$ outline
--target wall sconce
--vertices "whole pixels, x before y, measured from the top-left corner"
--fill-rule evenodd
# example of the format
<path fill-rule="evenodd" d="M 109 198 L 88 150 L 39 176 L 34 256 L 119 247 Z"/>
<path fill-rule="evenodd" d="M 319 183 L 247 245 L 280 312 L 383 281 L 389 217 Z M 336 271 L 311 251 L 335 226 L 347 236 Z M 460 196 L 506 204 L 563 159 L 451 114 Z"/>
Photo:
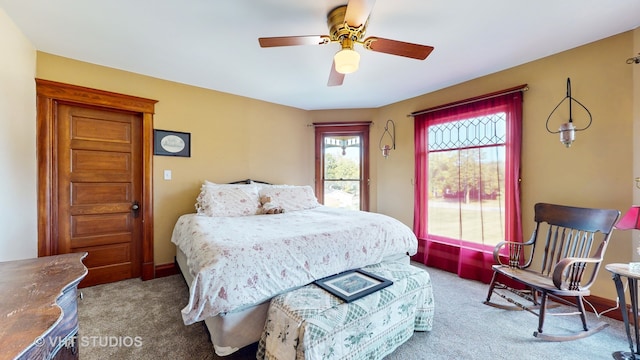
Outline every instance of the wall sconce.
<path fill-rule="evenodd" d="M 640 64 L 640 54 L 639 52 L 638 56 L 633 57 L 629 58 L 626 60 L 626 64 Z"/>
<path fill-rule="evenodd" d="M 389 156 L 391 150 L 395 150 L 395 123 L 390 118 L 386 123 L 384 130 L 379 142 L 379 148 L 382 152 L 385 159 Z M 386 134 L 390 139 L 391 145 L 385 144 L 383 147 L 382 144 Z M 391 125 L 391 131 L 389 126 Z"/>
<path fill-rule="evenodd" d="M 552 111 L 547 119 L 546 124 L 546 128 L 548 132 L 553 134 L 560 133 L 560 141 L 568 148 L 570 147 L 573 141 L 575 141 L 575 132 L 585 130 L 590 127 L 592 122 L 592 118 L 591 114 L 587 108 L 576 99 L 571 96 L 571 87 L 570 78 L 567 78 L 567 90 L 566 97 L 561 100 L 558 104 Z M 553 114 L 563 102 L 569 98 L 569 117 L 568 122 L 564 123 L 560 126 L 558 131 L 551 131 L 549 127 L 549 120 Z M 572 102 L 575 101 L 579 105 L 586 111 L 589 116 L 589 122 L 587 126 L 583 128 L 576 128 L 573 123 L 572 110 Z"/>

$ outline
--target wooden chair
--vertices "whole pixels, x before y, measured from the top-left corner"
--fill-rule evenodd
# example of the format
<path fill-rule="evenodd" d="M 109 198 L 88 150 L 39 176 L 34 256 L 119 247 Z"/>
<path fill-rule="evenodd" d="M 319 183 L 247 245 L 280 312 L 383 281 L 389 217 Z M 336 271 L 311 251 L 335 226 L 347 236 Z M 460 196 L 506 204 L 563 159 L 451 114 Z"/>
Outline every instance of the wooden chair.
<path fill-rule="evenodd" d="M 535 205 L 535 228 L 530 239 L 524 243 L 504 241 L 496 246 L 493 254 L 497 265 L 493 265 L 493 274 L 485 304 L 509 310 L 527 310 L 539 317 L 538 329 L 532 334 L 536 337 L 550 341 L 563 341 L 583 338 L 603 329 L 609 325 L 603 322 L 589 331 L 587 325 L 583 297 L 588 296 L 604 257 L 613 227 L 621 213 L 616 210 L 583 208 L 540 203 Z M 561 304 L 548 304 L 548 298 L 578 310 L 562 313 L 547 313 L 551 315 L 580 315 L 584 331 L 566 335 L 551 335 L 543 333 L 543 325 L 548 308 L 556 307 Z M 490 301 L 493 294 L 503 298 L 513 305 L 504 305 Z M 530 306 L 522 305 L 513 299 L 523 298 L 531 302 Z M 541 256 L 534 261 L 535 252 L 542 252 Z"/>

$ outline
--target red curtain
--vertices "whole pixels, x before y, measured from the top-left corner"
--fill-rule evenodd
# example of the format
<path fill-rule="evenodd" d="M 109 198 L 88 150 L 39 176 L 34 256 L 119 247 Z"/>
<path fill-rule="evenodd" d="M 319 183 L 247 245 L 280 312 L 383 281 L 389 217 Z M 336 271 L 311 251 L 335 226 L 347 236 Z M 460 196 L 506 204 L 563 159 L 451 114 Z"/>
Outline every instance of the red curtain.
<path fill-rule="evenodd" d="M 428 130 L 429 126 L 453 121 L 462 120 L 502 112 L 506 113 L 507 136 L 506 140 L 505 187 L 505 240 L 522 241 L 520 194 L 520 174 L 522 127 L 522 91 L 515 91 L 478 100 L 462 102 L 458 105 L 447 106 L 415 116 L 415 177 L 414 230 L 419 242 L 418 252 L 413 259 L 428 265 L 456 273 L 461 277 L 482 281 L 486 283 L 490 282 L 491 272 L 493 246 L 487 246 L 466 244 L 462 241 L 449 241 L 429 236 L 427 218 L 429 189 L 428 182 Z"/>

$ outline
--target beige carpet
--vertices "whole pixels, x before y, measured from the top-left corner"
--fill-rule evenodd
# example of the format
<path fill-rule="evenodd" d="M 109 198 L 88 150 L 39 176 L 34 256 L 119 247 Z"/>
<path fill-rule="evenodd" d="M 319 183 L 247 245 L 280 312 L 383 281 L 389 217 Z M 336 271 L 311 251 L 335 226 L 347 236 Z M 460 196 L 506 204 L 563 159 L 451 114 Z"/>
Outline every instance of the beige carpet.
<path fill-rule="evenodd" d="M 447 359 L 612 359 L 611 352 L 618 350 L 628 350 L 625 333 L 621 322 L 607 318 L 589 317 L 590 325 L 600 321 L 607 321 L 611 326 L 593 336 L 570 342 L 545 342 L 531 336 L 537 325 L 537 317 L 527 312 L 514 312 L 497 309 L 481 304 L 486 296 L 487 285 L 473 281 L 463 280 L 452 274 L 435 269 L 427 268 L 432 277 L 436 306 L 436 313 L 433 331 L 416 334 L 385 360 Z M 136 279 L 82 289 L 84 299 L 79 302 L 80 339 L 80 360 L 157 359 L 215 359 L 205 328 L 201 323 L 185 326 L 182 321 L 180 311 L 186 304 L 188 299 L 187 287 L 180 274 L 144 282 Z M 580 328 L 579 318 L 573 317 L 549 317 L 544 325 L 547 332 L 562 332 Z M 248 349 L 234 359 L 254 359 L 255 349 Z"/>

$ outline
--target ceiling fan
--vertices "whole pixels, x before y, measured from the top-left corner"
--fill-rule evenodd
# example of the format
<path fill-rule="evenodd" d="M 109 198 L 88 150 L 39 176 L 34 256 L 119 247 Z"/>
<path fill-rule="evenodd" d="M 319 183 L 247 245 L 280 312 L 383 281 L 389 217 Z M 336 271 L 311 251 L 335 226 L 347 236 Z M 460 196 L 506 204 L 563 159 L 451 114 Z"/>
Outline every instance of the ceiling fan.
<path fill-rule="evenodd" d="M 335 54 L 327 86 L 335 86 L 342 85 L 345 74 L 355 72 L 359 66 L 360 55 L 354 49 L 354 44 L 361 44 L 365 49 L 394 55 L 423 60 L 433 51 L 434 47 L 376 37 L 364 38 L 369 16 L 375 0 L 349 0 L 348 4 L 337 7 L 330 11 L 327 16 L 327 23 L 330 31 L 330 35 L 291 36 L 277 37 L 260 37 L 259 42 L 261 47 L 271 47 L 305 45 L 322 45 L 330 43 L 340 43 L 341 49 Z"/>

